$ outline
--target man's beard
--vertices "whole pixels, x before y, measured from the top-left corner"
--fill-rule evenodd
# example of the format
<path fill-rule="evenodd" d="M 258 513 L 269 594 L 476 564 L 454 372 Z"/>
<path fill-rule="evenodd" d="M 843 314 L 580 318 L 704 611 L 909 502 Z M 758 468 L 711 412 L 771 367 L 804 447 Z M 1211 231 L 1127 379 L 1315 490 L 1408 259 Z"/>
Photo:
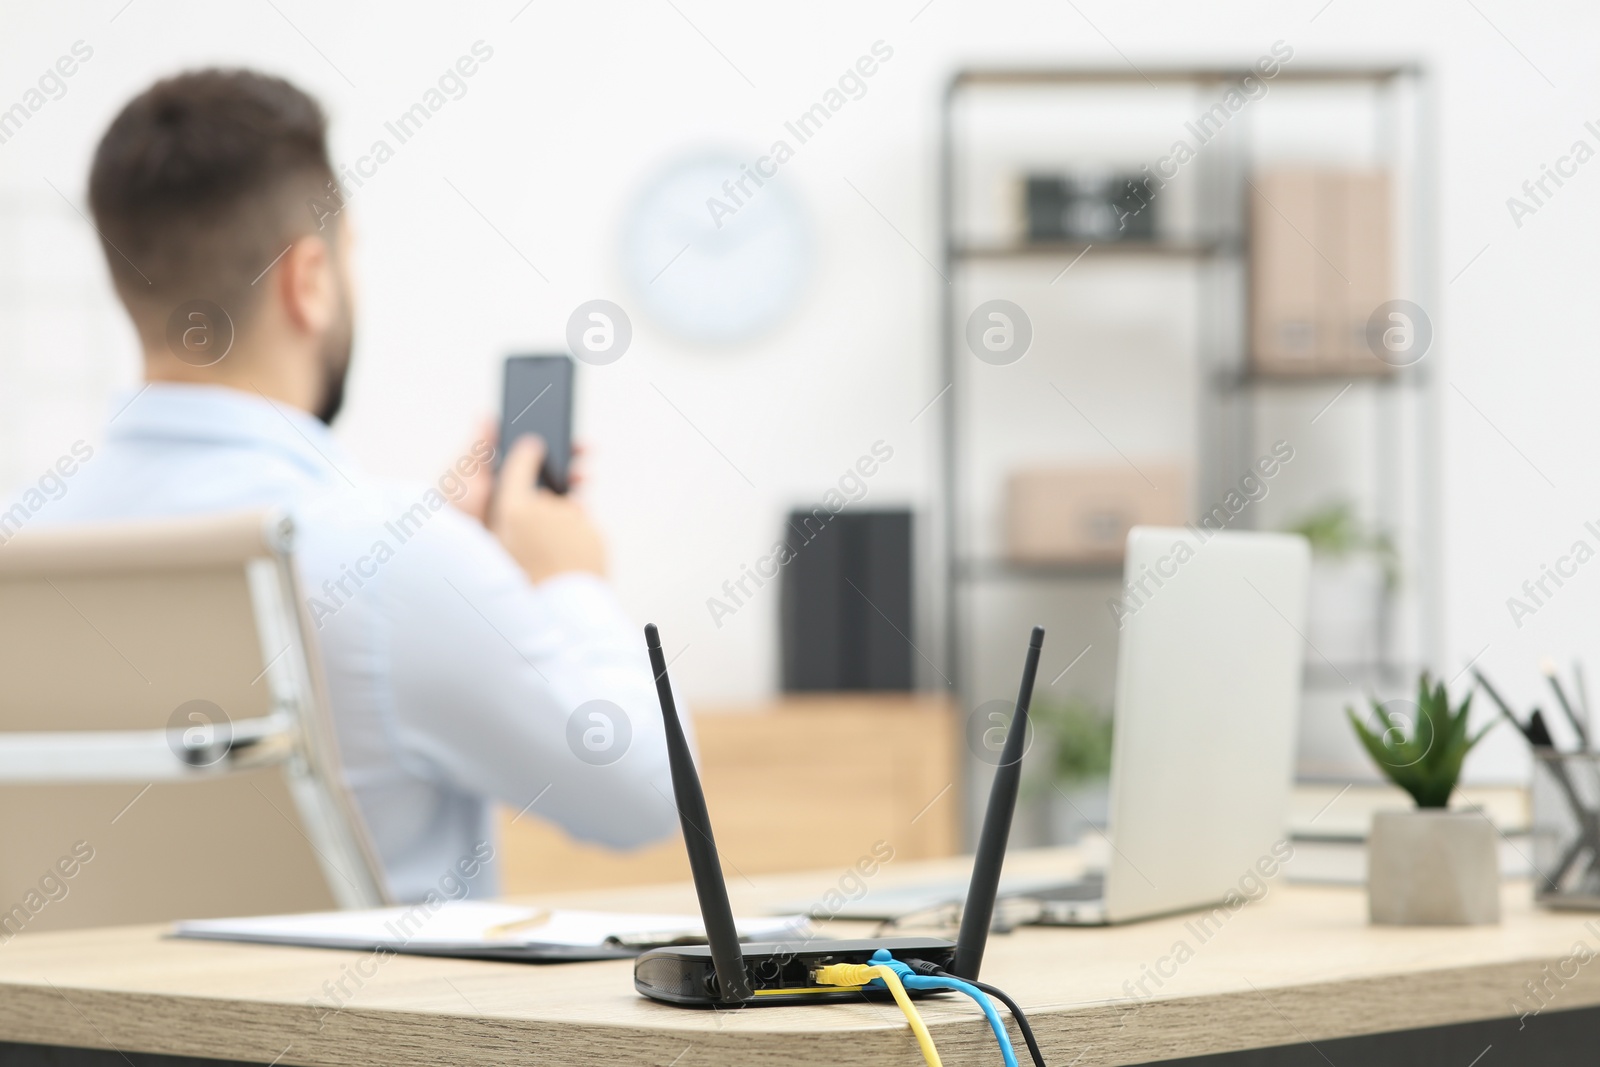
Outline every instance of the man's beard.
<path fill-rule="evenodd" d="M 340 412 L 344 403 L 346 383 L 350 367 L 353 344 L 353 316 L 348 292 L 341 288 L 339 317 L 325 336 L 319 356 L 323 375 L 322 392 L 313 414 L 325 424 L 330 425 Z"/>

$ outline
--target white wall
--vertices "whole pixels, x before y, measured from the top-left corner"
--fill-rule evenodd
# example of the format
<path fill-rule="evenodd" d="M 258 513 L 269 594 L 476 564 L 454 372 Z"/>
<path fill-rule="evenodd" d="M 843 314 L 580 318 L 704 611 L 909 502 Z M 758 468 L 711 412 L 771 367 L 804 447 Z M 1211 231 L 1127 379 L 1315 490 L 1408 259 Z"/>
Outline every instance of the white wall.
<path fill-rule="evenodd" d="M 608 4 L 332 5 L 295 0 L 231 4 L 109 0 L 83 5 L 0 4 L 0 108 L 79 39 L 95 56 L 0 152 L 0 477 L 15 483 L 97 428 L 107 391 L 137 374 L 131 333 L 118 319 L 88 230 L 46 182 L 82 206 L 87 162 L 98 134 L 121 103 L 157 75 L 195 64 L 242 63 L 283 73 L 323 98 L 334 117 L 336 155 L 350 161 L 480 38 L 495 57 L 355 198 L 364 293 L 351 404 L 338 432 L 375 471 L 425 478 L 444 465 L 496 401 L 498 360 L 510 349 L 559 348 L 568 312 L 591 296 L 631 302 L 618 265 L 619 222 L 645 179 L 663 163 L 699 147 L 752 156 L 880 38 L 895 57 L 785 170 L 813 228 L 814 268 L 806 295 L 783 327 L 761 342 L 727 351 L 675 343 L 636 314 L 634 348 L 616 365 L 584 371 L 580 424 L 594 448 L 592 506 L 611 534 L 617 583 L 634 614 L 660 622 L 673 645 L 692 644 L 674 671 L 698 700 L 760 696 L 775 682 L 775 591 L 715 629 L 703 602 L 771 543 L 784 508 L 817 497 L 877 438 L 892 442 L 896 457 L 872 480 L 870 502 L 924 504 L 932 476 L 932 418 L 908 422 L 937 390 L 932 322 L 940 279 L 920 256 L 935 257 L 935 107 L 948 71 L 965 62 L 1183 63 L 1250 60 L 1283 38 L 1302 62 L 1421 57 L 1436 73 L 1440 115 L 1443 306 L 1435 310 L 1443 391 L 1447 665 L 1454 669 L 1476 653 L 1509 692 L 1533 698 L 1537 656 L 1588 654 L 1600 641 L 1600 562 L 1592 563 L 1518 630 L 1504 601 L 1581 535 L 1584 519 L 1600 519 L 1600 474 L 1592 463 L 1600 373 L 1593 360 L 1600 163 L 1589 164 L 1519 229 L 1504 201 L 1581 137 L 1600 147 L 1583 122 L 1600 118 L 1600 72 L 1591 55 L 1600 14 L 1587 6 L 1297 0 L 1293 3 L 903 2 L 773 7 L 713 0 Z M 1516 773 L 1521 755 L 1507 730 L 1474 763 L 1479 776 Z M 550 281 L 543 281 L 445 182 L 453 182 Z M 703 432 L 751 479 L 753 489 L 700 437 Z"/>

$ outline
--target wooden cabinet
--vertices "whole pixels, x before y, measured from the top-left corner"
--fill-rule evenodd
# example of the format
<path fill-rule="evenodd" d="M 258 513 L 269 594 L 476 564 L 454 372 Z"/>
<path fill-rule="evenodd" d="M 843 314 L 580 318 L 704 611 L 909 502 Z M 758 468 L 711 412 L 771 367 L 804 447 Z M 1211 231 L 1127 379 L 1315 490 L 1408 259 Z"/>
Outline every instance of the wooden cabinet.
<path fill-rule="evenodd" d="M 851 866 L 881 841 L 890 844 L 898 860 L 954 855 L 960 840 L 959 722 L 944 698 L 902 695 L 841 694 L 787 697 L 767 704 L 693 709 L 701 774 L 726 876 Z M 498 819 L 503 893 L 510 894 L 688 880 L 689 871 L 680 836 L 629 853 L 571 841 L 560 829 L 526 814 L 512 823 L 513 812 L 504 809 Z"/>

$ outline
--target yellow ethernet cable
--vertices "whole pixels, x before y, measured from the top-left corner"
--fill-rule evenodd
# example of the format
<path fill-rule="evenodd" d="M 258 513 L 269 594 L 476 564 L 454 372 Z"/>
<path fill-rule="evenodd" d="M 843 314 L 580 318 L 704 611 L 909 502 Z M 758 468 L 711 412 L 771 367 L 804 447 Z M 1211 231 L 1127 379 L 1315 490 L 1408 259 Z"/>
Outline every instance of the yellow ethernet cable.
<path fill-rule="evenodd" d="M 917 1040 L 927 1067 L 943 1067 L 930 1034 L 905 989 L 898 974 L 888 966 L 871 964 L 854 964 L 842 963 L 828 965 L 818 968 L 815 973 L 815 981 L 821 986 L 862 986 L 874 979 L 881 979 L 888 988 L 905 1016 Z"/>

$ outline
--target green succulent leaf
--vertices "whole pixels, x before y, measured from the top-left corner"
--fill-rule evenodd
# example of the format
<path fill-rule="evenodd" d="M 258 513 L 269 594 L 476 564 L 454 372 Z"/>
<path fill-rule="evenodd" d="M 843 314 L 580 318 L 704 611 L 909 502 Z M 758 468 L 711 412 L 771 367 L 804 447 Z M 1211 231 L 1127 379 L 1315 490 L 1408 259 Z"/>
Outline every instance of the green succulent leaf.
<path fill-rule="evenodd" d="M 1458 781 L 1466 755 L 1496 723 L 1491 722 L 1475 734 L 1469 732 L 1471 693 L 1453 711 L 1444 682 L 1433 683 L 1427 671 L 1418 678 L 1416 721 L 1412 723 L 1401 722 L 1374 697 L 1370 699 L 1374 719 L 1383 729 L 1377 733 L 1357 716 L 1353 707 L 1345 709 L 1356 735 L 1378 768 L 1395 784 L 1409 793 L 1421 808 L 1445 808 Z"/>

